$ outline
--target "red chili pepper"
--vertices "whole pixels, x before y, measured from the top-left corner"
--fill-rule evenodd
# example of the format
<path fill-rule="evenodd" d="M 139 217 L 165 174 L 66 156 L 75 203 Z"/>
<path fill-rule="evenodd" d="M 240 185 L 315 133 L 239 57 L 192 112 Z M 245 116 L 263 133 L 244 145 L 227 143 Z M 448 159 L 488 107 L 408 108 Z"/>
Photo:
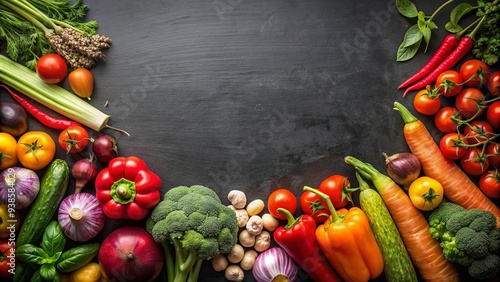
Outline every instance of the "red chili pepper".
<path fill-rule="evenodd" d="M 58 119 L 51 116 L 45 113 L 31 104 L 20 96 L 15 93 L 6 85 L 0 84 L 0 86 L 6 89 L 14 100 L 16 101 L 28 112 L 41 123 L 46 126 L 54 129 L 61 130 L 67 129 L 70 126 L 80 125 L 79 123 L 69 120 Z"/>
<path fill-rule="evenodd" d="M 160 189 L 162 182 L 158 175 L 150 171 L 144 161 L 139 158 L 134 156 L 128 157 L 117 157 L 110 161 L 109 165 L 98 173 L 95 182 L 96 196 L 103 208 L 103 211 L 108 218 L 113 219 L 128 219 L 139 220 L 144 218 L 148 215 L 149 211 L 159 203 L 160 199 Z"/>
<path fill-rule="evenodd" d="M 293 216 L 288 210 L 278 207 L 278 211 L 282 213 L 287 217 L 288 223 L 284 226 L 280 226 L 274 231 L 273 236 L 277 244 L 281 246 L 298 265 L 311 277 L 313 281 L 342 281 L 330 265 L 316 240 L 316 222 L 312 216 L 304 214 L 296 219 Z"/>
<path fill-rule="evenodd" d="M 458 61 L 459 61 L 470 51 L 474 44 L 474 42 L 472 38 L 468 36 L 465 36 L 460 39 L 458 46 L 449 54 L 447 58 L 443 61 L 430 73 L 421 80 L 407 88 L 404 93 L 403 97 L 409 92 L 415 90 L 424 88 L 435 81 L 441 72 L 451 69 Z"/>
<path fill-rule="evenodd" d="M 458 38 L 455 35 L 451 34 L 444 38 L 443 42 L 435 53 L 425 65 L 417 72 L 400 85 L 397 89 L 403 89 L 416 82 L 424 77 L 436 68 L 452 51 L 458 44 L 459 42 Z"/>

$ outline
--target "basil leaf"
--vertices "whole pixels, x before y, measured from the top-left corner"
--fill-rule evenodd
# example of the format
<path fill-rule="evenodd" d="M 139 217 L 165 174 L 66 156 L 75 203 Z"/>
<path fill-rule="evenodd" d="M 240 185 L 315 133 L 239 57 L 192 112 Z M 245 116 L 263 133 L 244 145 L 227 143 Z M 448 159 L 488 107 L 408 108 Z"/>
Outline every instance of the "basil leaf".
<path fill-rule="evenodd" d="M 27 263 L 39 264 L 39 265 L 43 264 L 45 259 L 49 257 L 48 255 L 43 249 L 30 244 L 25 244 L 16 248 L 16 257 L 21 261 Z"/>
<path fill-rule="evenodd" d="M 92 260 L 97 254 L 99 250 L 100 244 L 98 243 L 88 243 L 90 244 L 81 245 L 68 250 L 63 253 L 59 259 L 56 265 L 57 269 L 62 272 L 70 272 L 82 267 Z"/>
<path fill-rule="evenodd" d="M 410 46 L 404 46 L 403 42 L 399 47 L 397 53 L 397 61 L 406 61 L 414 57 L 418 50 L 420 46 L 421 42 L 421 40 Z"/>
<path fill-rule="evenodd" d="M 457 25 L 461 18 L 465 15 L 471 11 L 477 9 L 468 3 L 460 3 L 454 8 L 453 9 L 450 14 L 450 22 L 454 24 L 455 25 Z"/>
<path fill-rule="evenodd" d="M 396 7 L 399 13 L 404 16 L 408 18 L 414 18 L 418 16 L 418 11 L 415 5 L 409 0 L 396 0 Z"/>
<path fill-rule="evenodd" d="M 59 276 L 58 274 L 55 266 L 51 264 L 46 264 L 42 265 L 39 272 L 41 277 L 43 281 L 60 281 Z"/>
<path fill-rule="evenodd" d="M 431 29 L 427 27 L 424 31 L 423 33 L 423 37 L 426 44 L 424 52 L 426 52 L 430 41 L 431 35 Z"/>
<path fill-rule="evenodd" d="M 52 256 L 58 252 L 62 252 L 66 243 L 66 239 L 62 230 L 60 226 L 57 221 L 52 221 L 46 228 L 42 239 L 41 246 L 46 253 Z"/>
<path fill-rule="evenodd" d="M 37 269 L 35 273 L 33 275 L 29 281 L 32 282 L 44 282 L 44 281 L 40 273 L 40 269 Z"/>
<path fill-rule="evenodd" d="M 412 46 L 416 43 L 419 42 L 421 42 L 423 34 L 422 33 L 420 30 L 420 29 L 417 24 L 410 27 L 405 34 L 403 40 L 403 47 L 407 47 Z"/>

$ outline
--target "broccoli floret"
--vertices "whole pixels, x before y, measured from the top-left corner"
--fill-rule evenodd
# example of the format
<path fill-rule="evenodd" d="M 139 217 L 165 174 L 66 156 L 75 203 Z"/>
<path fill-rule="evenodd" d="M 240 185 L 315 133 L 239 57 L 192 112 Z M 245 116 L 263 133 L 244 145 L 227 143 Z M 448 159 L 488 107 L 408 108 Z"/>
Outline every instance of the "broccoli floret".
<path fill-rule="evenodd" d="M 444 256 L 449 260 L 457 263 L 468 268 L 469 273 L 472 278 L 481 279 L 492 277 L 497 274 L 500 264 L 498 254 L 500 247 L 500 232 L 496 231 L 496 218 L 491 212 L 477 209 L 466 210 L 460 206 L 450 202 L 443 203 L 432 211 L 428 218 L 430 227 L 429 232 L 433 237 L 439 241 L 442 248 Z"/>
<path fill-rule="evenodd" d="M 196 281 L 199 273 L 199 266 L 201 261 L 210 259 L 221 253 L 228 253 L 237 242 L 238 230 L 236 214 L 228 207 L 222 204 L 221 200 L 213 190 L 204 186 L 196 185 L 191 187 L 183 186 L 175 187 L 166 192 L 163 199 L 152 212 L 146 223 L 148 230 L 156 241 L 167 247 L 172 243 L 175 248 L 175 265 L 167 265 L 167 271 L 175 274 L 175 281 Z"/>
<path fill-rule="evenodd" d="M 468 269 L 468 272 L 471 277 L 477 280 L 487 279 L 492 278 L 498 273 L 500 266 L 500 257 L 496 255 L 492 254 L 488 254 L 487 256 L 483 258 L 478 260 L 474 260 Z"/>

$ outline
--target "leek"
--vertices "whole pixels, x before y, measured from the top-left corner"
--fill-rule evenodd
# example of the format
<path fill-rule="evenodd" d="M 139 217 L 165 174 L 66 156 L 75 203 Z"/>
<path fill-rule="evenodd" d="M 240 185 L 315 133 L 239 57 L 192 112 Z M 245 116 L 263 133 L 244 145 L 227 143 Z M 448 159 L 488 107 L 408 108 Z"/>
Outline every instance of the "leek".
<path fill-rule="evenodd" d="M 107 124 L 110 118 L 110 116 L 97 109 L 84 100 L 78 97 L 64 88 L 54 84 L 49 84 L 43 81 L 39 78 L 37 73 L 22 65 L 0 54 L 0 81 L 4 83 L 37 102 L 93 130 L 99 131 L 104 128 L 108 128 L 122 132 L 129 135 L 126 131 L 113 127 Z"/>

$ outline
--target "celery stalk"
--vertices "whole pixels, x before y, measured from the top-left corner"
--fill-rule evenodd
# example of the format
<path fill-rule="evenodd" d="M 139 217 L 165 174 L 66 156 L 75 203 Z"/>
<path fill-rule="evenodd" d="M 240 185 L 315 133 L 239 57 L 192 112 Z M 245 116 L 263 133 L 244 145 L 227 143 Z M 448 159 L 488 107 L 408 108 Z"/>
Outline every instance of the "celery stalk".
<path fill-rule="evenodd" d="M 99 131 L 105 128 L 113 129 L 129 135 L 128 133 L 120 129 L 108 125 L 109 116 L 91 105 L 89 103 L 63 88 L 57 85 L 46 83 L 40 79 L 35 72 L 20 64 L 0 54 L 0 81 L 4 83 L 37 102 L 79 123 L 88 127 L 93 130 Z"/>

